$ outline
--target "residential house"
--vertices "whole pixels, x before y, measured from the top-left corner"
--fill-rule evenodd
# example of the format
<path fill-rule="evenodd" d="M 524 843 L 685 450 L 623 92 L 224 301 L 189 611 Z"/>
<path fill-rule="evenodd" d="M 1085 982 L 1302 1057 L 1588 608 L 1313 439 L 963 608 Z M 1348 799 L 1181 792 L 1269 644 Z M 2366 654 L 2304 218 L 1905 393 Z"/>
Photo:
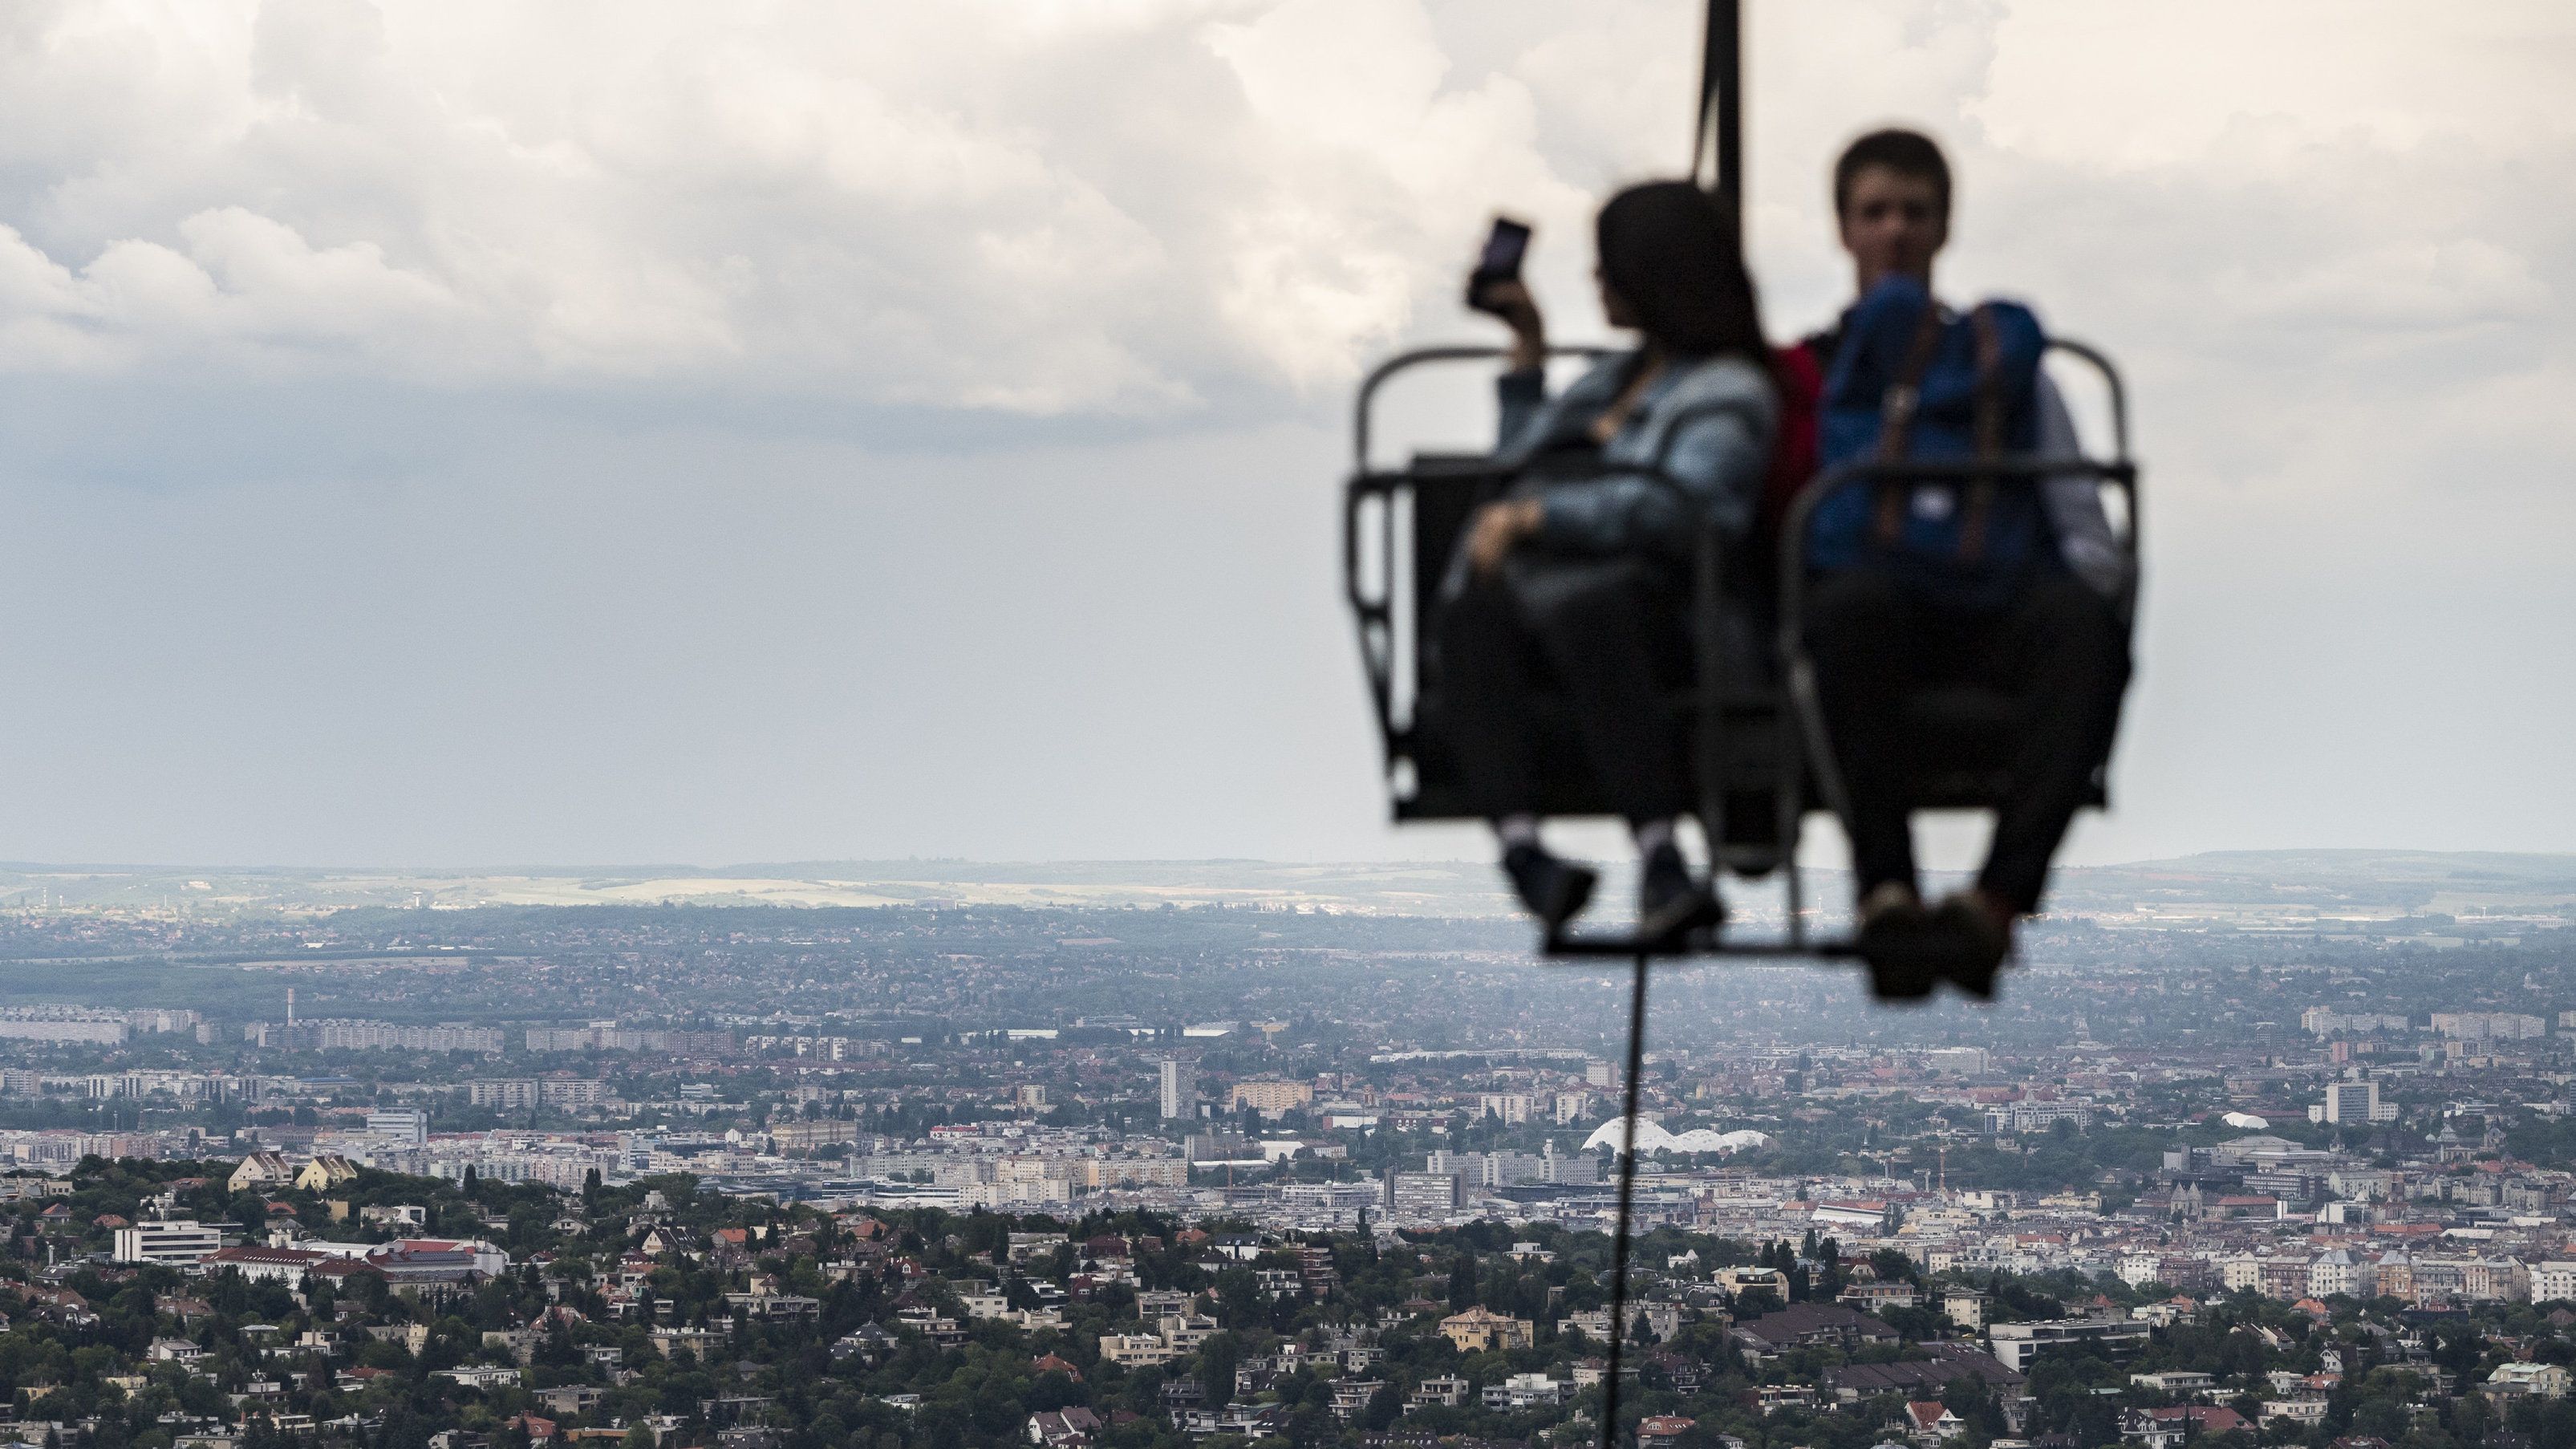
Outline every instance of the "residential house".
<path fill-rule="evenodd" d="M 1825 1346 L 1849 1349 L 1865 1344 L 1895 1344 L 1900 1336 L 1884 1322 L 1837 1304 L 1810 1303 L 1795 1304 L 1736 1325 L 1731 1336 L 1747 1358 L 1765 1359 L 1795 1348 Z"/>
<path fill-rule="evenodd" d="M 1479 1305 L 1441 1320 L 1439 1329 L 1461 1353 L 1531 1347 L 1534 1340 L 1534 1326 L 1530 1321 L 1495 1313 Z"/>
<path fill-rule="evenodd" d="M 1047 1449 L 1072 1449 L 1089 1444 L 1101 1428 L 1100 1421 L 1090 1409 L 1075 1404 L 1060 1411 L 1033 1414 L 1027 1422 L 1027 1433 L 1031 1443 Z"/>
<path fill-rule="evenodd" d="M 241 1161 L 227 1180 L 228 1191 L 236 1193 L 264 1187 L 282 1189 L 292 1185 L 298 1173 L 279 1153 L 272 1151 L 255 1151 Z"/>
<path fill-rule="evenodd" d="M 1697 1422 L 1692 1418 L 1670 1415 L 1647 1416 L 1639 1422 L 1636 1432 L 1637 1449 L 1676 1449 L 1682 1439 Z"/>
<path fill-rule="evenodd" d="M 345 1157 L 335 1154 L 318 1154 L 294 1176 L 293 1186 L 300 1190 L 319 1192 L 331 1189 L 356 1179 L 360 1170 Z"/>
<path fill-rule="evenodd" d="M 1927 1449 L 1956 1437 L 1965 1430 L 1965 1421 L 1938 1400 L 1916 1400 L 1905 1403 L 1903 1426 L 1910 1441 Z"/>
<path fill-rule="evenodd" d="M 2209 1405 L 2190 1405 L 2159 1408 L 2128 1409 L 2121 1417 L 2122 1440 L 2148 1449 L 2182 1449 L 2187 1441 L 2252 1428 L 2234 1408 Z"/>
<path fill-rule="evenodd" d="M 2571 1380 L 2570 1370 L 2565 1365 L 2533 1362 L 2508 1362 L 2497 1367 L 2489 1376 L 2481 1391 L 2491 1398 L 2501 1399 L 2520 1397 L 2560 1399 L 2568 1396 Z"/>

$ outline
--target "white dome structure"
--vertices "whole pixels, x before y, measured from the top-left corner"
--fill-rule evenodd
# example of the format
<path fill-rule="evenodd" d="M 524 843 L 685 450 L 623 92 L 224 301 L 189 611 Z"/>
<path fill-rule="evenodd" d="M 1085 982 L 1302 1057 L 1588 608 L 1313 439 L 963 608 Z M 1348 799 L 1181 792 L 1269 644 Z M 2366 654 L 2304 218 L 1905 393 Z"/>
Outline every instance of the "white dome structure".
<path fill-rule="evenodd" d="M 1720 1133 L 1703 1127 L 1676 1134 L 1666 1131 L 1659 1123 L 1641 1119 L 1636 1123 L 1635 1144 L 1637 1153 L 1729 1153 L 1767 1145 L 1773 1140 L 1765 1133 L 1748 1129 Z M 1625 1136 L 1626 1118 L 1616 1116 L 1595 1129 L 1584 1142 L 1581 1150 L 1589 1151 L 1604 1146 L 1619 1148 Z"/>
<path fill-rule="evenodd" d="M 2222 1122 L 2229 1128 L 2259 1130 L 2267 1129 L 2269 1125 L 2268 1119 L 2257 1115 L 2240 1112 L 2230 1112 L 2223 1115 Z"/>

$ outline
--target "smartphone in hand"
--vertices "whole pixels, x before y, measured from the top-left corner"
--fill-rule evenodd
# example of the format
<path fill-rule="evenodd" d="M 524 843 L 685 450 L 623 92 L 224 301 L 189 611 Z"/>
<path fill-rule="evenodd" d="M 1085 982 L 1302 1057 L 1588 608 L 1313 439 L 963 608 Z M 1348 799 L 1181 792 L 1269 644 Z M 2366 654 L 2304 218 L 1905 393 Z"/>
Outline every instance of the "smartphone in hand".
<path fill-rule="evenodd" d="M 1495 283 L 1518 280 L 1532 232 L 1527 224 L 1499 215 L 1494 221 L 1466 289 L 1466 306 L 1476 310 L 1490 310 L 1485 301 L 1485 291 Z"/>

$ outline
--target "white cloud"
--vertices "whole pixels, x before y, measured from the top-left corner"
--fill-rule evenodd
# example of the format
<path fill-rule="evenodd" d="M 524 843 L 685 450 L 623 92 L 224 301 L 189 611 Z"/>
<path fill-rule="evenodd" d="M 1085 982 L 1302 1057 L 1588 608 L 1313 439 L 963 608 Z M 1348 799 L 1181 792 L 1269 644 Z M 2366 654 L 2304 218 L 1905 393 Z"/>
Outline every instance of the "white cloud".
<path fill-rule="evenodd" d="M 190 215 L 178 222 L 176 247 L 132 239 L 112 242 L 77 273 L 41 254 L 15 231 L 0 226 L 0 328 L 15 342 L 10 363 L 23 370 L 56 367 L 89 372 L 134 360 L 155 349 L 226 348 L 237 356 L 284 350 L 316 355 L 341 349 L 399 357 L 400 348 L 436 334 L 458 317 L 462 304 L 446 287 L 431 278 L 390 267 L 375 242 L 359 241 L 320 250 L 272 218 L 229 206 Z"/>
<path fill-rule="evenodd" d="M 2400 0 L 2272 0 L 2252 6 L 2221 0 L 2172 0 L 2147 7 L 2096 0 L 2035 3 L 1999 7 L 1991 82 L 1965 107 L 2003 147 L 2094 167 L 2227 166 L 2232 152 L 2263 170 L 2291 160 L 2280 144 L 2356 136 L 2382 147 L 2407 148 L 2447 134 L 2565 136 L 2576 129 L 2555 96 L 2576 52 L 2576 15 L 2562 6 L 2521 2 L 2427 7 Z M 2243 151 L 2249 121 L 2276 138 L 2272 146 Z"/>
<path fill-rule="evenodd" d="M 982 0 L 933 7 L 790 0 L 748 8 L 637 0 L 528 5 L 488 0 L 26 0 L 0 26 L 0 223 L 15 228 L 0 268 L 0 317 L 15 368 L 110 368 L 243 357 L 453 382 L 647 379 L 724 391 L 1045 415 L 1189 416 L 1226 397 L 1299 407 L 1399 335 L 1455 328 L 1454 271 L 1492 209 L 1539 220 L 1538 277 L 1582 317 L 1588 208 L 1604 187 L 1682 163 L 1697 11 L 1682 0 L 1610 0 L 1578 10 L 1521 0 Z M 1840 286 L 1821 195 L 1823 163 L 1852 129 L 1891 117 L 1931 123 L 1958 149 L 1967 211 L 1958 276 L 2027 292 L 2089 329 L 2160 346 L 2182 303 L 2210 315 L 2189 349 L 2260 353 L 2285 331 L 2426 332 L 2528 318 L 2558 304 L 2536 248 L 2567 240 L 2563 206 L 2513 214 L 2480 201 L 2568 135 L 2541 82 L 2572 28 L 2543 10 L 2488 7 L 2417 21 L 2312 0 L 2249 12 L 2201 0 L 2182 12 L 2094 4 L 1880 0 L 1833 9 L 1752 6 L 1754 215 L 1768 294 L 1783 325 L 1819 318 Z"/>
<path fill-rule="evenodd" d="M 39 257 L 14 259 L 6 304 L 13 329 L 58 340 L 15 361 L 37 368 L 305 350 L 337 367 L 353 348 L 396 376 L 471 380 L 648 376 L 896 404 L 1061 414 L 1186 412 L 1207 393 L 1334 381 L 1403 325 L 1434 271 L 1445 276 L 1498 186 L 1574 212 L 1580 200 L 1536 159 L 1528 92 L 1506 76 L 1459 84 L 1414 0 L 852 7 L 823 0 L 713 10 L 676 1 L 534 7 L 449 0 L 211 0 L 184 9 L 108 0 L 39 0 L 0 29 L 0 143 L 19 185 L 0 195 L 0 216 Z"/>
<path fill-rule="evenodd" d="M 0 409 L 12 616 L 46 621 L 1 640 L 39 780 L 11 825 L 19 854 L 634 858 L 866 850 L 1339 854 L 1482 847 L 1377 832 L 1364 719 L 1331 590 L 1330 489 L 1344 381 L 1375 350 L 1412 337 L 1492 334 L 1457 310 L 1457 272 L 1495 209 L 1539 223 L 1531 266 L 1562 336 L 1588 333 L 1589 212 L 1608 186 L 1681 166 L 1697 34 L 1690 0 L 546 0 L 17 0 L 0 8 Z M 2563 746 L 2576 457 L 2576 197 L 2570 11 L 2525 0 L 2433 8 L 2392 0 L 1854 0 L 1829 6 L 1752 3 L 1752 231 L 1775 332 L 1821 323 L 1849 285 L 1826 217 L 1825 166 L 1852 132 L 1891 119 L 1935 129 L 1960 163 L 1962 218 L 1946 289 L 2017 294 L 2129 365 L 2152 498 L 2145 665 L 2122 756 L 2121 815 L 2080 838 L 2086 854 L 2315 842 L 2565 846 L 2576 781 Z"/>

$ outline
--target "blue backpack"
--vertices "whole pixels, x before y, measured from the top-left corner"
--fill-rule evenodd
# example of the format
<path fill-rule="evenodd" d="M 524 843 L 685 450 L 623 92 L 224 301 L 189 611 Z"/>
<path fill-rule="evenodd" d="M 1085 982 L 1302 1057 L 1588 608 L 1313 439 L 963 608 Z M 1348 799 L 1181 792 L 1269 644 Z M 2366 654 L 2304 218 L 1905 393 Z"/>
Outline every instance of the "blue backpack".
<path fill-rule="evenodd" d="M 2032 451 L 2037 438 L 2036 386 L 2045 338 L 2033 313 L 2016 303 L 1991 301 L 1962 316 L 1946 316 L 1920 283 L 1900 276 L 1876 285 L 1850 312 L 1823 391 L 1818 459 L 1825 470 L 1850 461 L 1966 461 Z M 1810 518 L 1805 557 L 1815 571 L 1879 568 L 1931 603 L 1962 609 L 1993 609 L 2009 601 L 2034 571 L 2058 566 L 2056 545 L 2036 485 L 1983 479 L 1963 483 L 1852 480 L 1819 502 Z"/>

